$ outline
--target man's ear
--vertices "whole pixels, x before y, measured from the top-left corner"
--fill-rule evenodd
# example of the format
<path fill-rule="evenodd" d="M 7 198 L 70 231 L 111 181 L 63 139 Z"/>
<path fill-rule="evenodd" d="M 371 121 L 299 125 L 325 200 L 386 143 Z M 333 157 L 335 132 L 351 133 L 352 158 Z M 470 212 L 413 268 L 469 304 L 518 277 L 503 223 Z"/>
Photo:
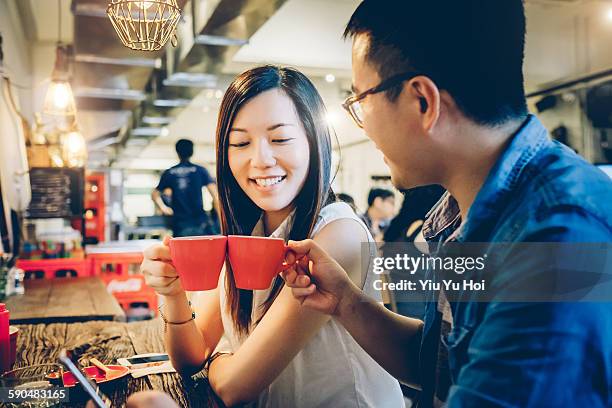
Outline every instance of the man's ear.
<path fill-rule="evenodd" d="M 420 114 L 423 130 L 427 132 L 431 131 L 437 122 L 440 112 L 440 92 L 437 86 L 431 79 L 425 76 L 417 76 L 407 83 L 405 91 L 408 91 L 411 96 L 417 101 Z"/>

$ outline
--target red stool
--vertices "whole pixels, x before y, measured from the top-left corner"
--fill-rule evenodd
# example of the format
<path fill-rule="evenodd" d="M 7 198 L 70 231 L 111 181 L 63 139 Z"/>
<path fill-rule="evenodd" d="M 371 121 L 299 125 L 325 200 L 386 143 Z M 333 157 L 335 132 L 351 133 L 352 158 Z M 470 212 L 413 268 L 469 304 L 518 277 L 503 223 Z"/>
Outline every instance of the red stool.
<path fill-rule="evenodd" d="M 129 264 L 142 264 L 143 256 L 142 252 L 120 252 L 116 253 L 95 253 L 87 254 L 87 258 L 90 263 L 91 276 L 103 275 L 109 272 L 102 270 L 102 265 L 111 265 L 114 270 L 112 274 L 115 276 L 128 276 L 129 272 Z"/>
<path fill-rule="evenodd" d="M 67 258 L 58 258 L 54 259 L 30 260 L 18 260 L 16 266 L 25 271 L 26 279 L 36 279 L 43 278 L 50 279 L 68 277 L 84 277 L 89 276 L 89 266 L 87 260 L 83 259 Z"/>
<path fill-rule="evenodd" d="M 145 283 L 144 276 L 139 274 L 128 275 L 105 274 L 101 276 L 107 286 L 107 290 L 116 298 L 118 302 L 126 312 L 132 304 L 139 303 L 145 303 L 151 312 L 157 316 L 158 300 L 156 292 Z"/>
<path fill-rule="evenodd" d="M 147 292 L 143 291 L 136 293 L 115 293 L 113 294 L 122 308 L 126 312 L 135 304 L 146 304 L 147 307 L 154 316 L 156 316 L 158 311 L 158 307 L 157 294 L 154 292 Z"/>

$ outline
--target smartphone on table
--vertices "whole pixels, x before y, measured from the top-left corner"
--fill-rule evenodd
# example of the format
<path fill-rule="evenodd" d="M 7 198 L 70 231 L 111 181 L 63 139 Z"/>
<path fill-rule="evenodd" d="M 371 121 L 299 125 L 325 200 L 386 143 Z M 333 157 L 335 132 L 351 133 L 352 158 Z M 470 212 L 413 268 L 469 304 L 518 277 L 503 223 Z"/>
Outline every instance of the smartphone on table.
<path fill-rule="evenodd" d="M 108 397 L 101 392 L 97 384 L 93 383 L 76 365 L 69 357 L 66 350 L 61 350 L 59 358 L 64 365 L 73 375 L 81 387 L 90 397 L 94 404 L 98 408 L 111 408 L 111 403 Z"/>
<path fill-rule="evenodd" d="M 117 359 L 118 364 L 128 367 L 131 369 L 138 369 L 147 367 L 160 365 L 165 363 L 169 361 L 169 357 L 168 354 L 162 353 L 150 353 L 146 354 L 137 355 L 127 358 L 121 358 Z"/>

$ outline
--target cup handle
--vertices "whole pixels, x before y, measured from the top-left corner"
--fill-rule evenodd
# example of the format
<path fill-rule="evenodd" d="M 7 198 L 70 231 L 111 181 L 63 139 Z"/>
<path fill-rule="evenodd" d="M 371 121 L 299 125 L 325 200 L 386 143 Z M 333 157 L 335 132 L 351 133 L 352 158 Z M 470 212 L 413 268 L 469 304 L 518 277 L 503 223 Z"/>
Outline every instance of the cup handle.
<path fill-rule="evenodd" d="M 285 258 L 279 267 L 279 269 L 277 273 L 279 273 L 284 269 L 283 266 L 287 265 Z M 303 258 L 309 259 L 308 256 L 309 255 L 304 255 L 300 258 L 297 258 L 296 256 L 296 262 L 302 259 Z M 285 246 L 285 254 L 287 250 L 287 249 L 291 249 L 286 245 Z M 310 272 L 309 271 L 305 272 L 309 275 L 310 275 Z"/>
<path fill-rule="evenodd" d="M 287 265 L 286 260 L 287 251 L 289 250 L 288 244 L 284 243 L 284 254 L 283 259 L 278 268 L 277 273 L 278 274 L 284 270 L 284 266 Z"/>

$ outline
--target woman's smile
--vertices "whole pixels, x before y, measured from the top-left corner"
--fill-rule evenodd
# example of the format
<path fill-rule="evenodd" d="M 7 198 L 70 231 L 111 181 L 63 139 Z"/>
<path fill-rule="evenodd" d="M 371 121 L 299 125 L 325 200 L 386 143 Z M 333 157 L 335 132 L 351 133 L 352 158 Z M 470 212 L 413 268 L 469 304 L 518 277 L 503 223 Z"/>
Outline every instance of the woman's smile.
<path fill-rule="evenodd" d="M 272 192 L 277 190 L 281 188 L 287 178 L 286 174 L 281 176 L 270 176 L 249 178 L 249 185 L 254 186 L 258 191 L 265 192 Z"/>

